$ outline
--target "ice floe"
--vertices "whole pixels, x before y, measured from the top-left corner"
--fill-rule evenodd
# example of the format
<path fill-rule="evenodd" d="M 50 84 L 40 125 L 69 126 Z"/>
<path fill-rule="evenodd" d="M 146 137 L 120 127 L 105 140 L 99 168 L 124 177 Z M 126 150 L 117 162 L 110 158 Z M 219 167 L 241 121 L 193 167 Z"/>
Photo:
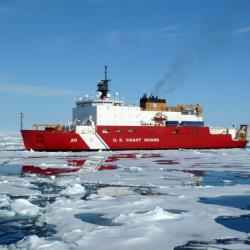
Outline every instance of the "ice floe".
<path fill-rule="evenodd" d="M 11 201 L 10 207 L 12 211 L 19 215 L 29 217 L 35 217 L 39 215 L 41 209 L 38 206 L 34 205 L 27 200 L 25 199 L 17 199 L 12 202 Z"/>
<path fill-rule="evenodd" d="M 66 189 L 61 191 L 61 194 L 66 195 L 70 195 L 79 194 L 84 195 L 86 192 L 85 188 L 81 184 L 75 183 L 76 184 L 71 184 L 67 187 L 66 188 Z"/>

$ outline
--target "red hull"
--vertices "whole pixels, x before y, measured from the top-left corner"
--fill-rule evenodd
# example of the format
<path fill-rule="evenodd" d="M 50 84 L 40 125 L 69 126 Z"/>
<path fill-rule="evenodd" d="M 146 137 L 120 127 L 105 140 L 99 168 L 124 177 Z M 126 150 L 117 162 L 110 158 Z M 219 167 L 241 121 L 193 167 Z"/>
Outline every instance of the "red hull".
<path fill-rule="evenodd" d="M 96 134 L 107 150 L 119 150 L 142 149 L 177 149 L 181 148 L 186 149 L 234 148 L 243 148 L 247 146 L 248 141 L 234 141 L 230 134 L 210 134 L 209 127 L 196 127 L 152 126 L 145 127 L 119 126 L 97 126 L 96 130 Z M 78 134 L 72 131 L 61 131 L 39 130 L 21 130 L 25 147 L 27 150 L 48 151 L 86 151 L 104 149 L 87 142 Z M 104 129 L 106 133 L 102 133 Z"/>
<path fill-rule="evenodd" d="M 39 130 L 21 130 L 22 135 L 24 144 L 26 149 L 28 150 L 45 151 L 80 151 L 89 150 L 89 148 L 79 135 L 72 131 L 59 131 Z M 71 143 L 71 138 L 75 138 L 77 139 L 77 143 Z"/>

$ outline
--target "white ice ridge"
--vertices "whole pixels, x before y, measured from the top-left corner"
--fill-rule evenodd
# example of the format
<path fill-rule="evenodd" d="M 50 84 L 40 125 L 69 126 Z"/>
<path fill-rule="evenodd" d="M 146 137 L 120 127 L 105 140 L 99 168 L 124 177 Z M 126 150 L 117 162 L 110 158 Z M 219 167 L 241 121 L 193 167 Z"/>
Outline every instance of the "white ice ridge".
<path fill-rule="evenodd" d="M 182 215 L 171 213 L 166 211 L 160 207 L 156 207 L 155 209 L 144 213 L 134 213 L 134 212 L 127 214 L 120 214 L 116 219 L 115 217 L 114 222 L 125 223 L 135 223 L 144 224 L 145 222 L 149 222 L 165 220 L 172 220 L 177 219 L 182 217 Z"/>
<path fill-rule="evenodd" d="M 5 209 L 0 210 L 0 218 L 14 217 L 16 215 L 24 217 L 36 217 L 40 215 L 41 210 L 42 209 L 37 206 L 31 203 L 27 200 L 23 199 L 17 199 L 15 200 L 10 202 L 10 208 L 9 210 Z"/>
<path fill-rule="evenodd" d="M 12 211 L 19 215 L 24 216 L 31 217 L 35 217 L 39 215 L 41 209 L 38 206 L 34 205 L 27 200 L 23 199 L 15 199 L 10 205 Z"/>
<path fill-rule="evenodd" d="M 66 187 L 67 188 L 63 190 L 62 189 L 61 194 L 66 195 L 70 195 L 79 194 L 84 195 L 86 192 L 85 187 L 80 184 L 76 183 L 74 184 L 70 184 L 70 185 Z"/>

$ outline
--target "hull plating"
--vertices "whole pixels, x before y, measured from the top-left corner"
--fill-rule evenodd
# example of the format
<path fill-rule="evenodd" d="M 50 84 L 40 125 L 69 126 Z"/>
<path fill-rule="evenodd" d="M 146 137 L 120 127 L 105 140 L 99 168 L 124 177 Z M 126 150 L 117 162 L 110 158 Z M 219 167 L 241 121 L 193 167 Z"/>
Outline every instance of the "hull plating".
<path fill-rule="evenodd" d="M 88 137 L 88 141 L 84 141 L 84 136 L 78 134 L 72 131 L 57 131 L 35 130 L 21 130 L 25 147 L 27 150 L 48 151 L 84 151 L 104 149 L 109 150 L 149 149 L 177 149 L 181 148 L 186 149 L 233 148 L 244 148 L 248 141 L 234 141 L 230 134 L 210 134 L 209 127 L 167 127 L 151 126 L 147 127 L 115 126 L 97 126 L 95 135 Z M 99 139 L 100 143 L 92 143 Z"/>

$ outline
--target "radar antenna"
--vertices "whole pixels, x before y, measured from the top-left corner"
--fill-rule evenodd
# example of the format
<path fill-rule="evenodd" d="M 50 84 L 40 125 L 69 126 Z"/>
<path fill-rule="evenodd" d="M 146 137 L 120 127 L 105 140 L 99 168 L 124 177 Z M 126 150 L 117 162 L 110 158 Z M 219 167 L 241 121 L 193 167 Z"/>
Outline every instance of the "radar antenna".
<path fill-rule="evenodd" d="M 107 98 L 107 94 L 109 90 L 108 88 L 108 84 L 111 80 L 110 81 L 107 77 L 107 72 L 108 66 L 106 65 L 104 66 L 105 72 L 104 71 L 105 75 L 105 79 L 100 81 L 97 85 L 98 89 L 96 90 L 101 93 L 100 97 L 102 100 L 106 98 Z"/>

